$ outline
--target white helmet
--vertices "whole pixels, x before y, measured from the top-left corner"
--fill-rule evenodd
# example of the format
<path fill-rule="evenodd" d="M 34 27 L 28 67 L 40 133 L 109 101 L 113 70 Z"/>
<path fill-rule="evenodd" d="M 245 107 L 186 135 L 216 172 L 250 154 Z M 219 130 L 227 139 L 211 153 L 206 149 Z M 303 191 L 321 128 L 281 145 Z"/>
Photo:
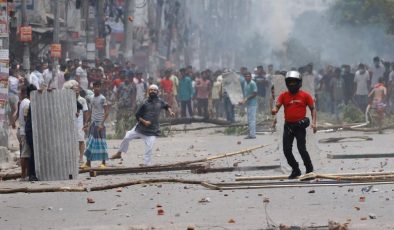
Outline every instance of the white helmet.
<path fill-rule="evenodd" d="M 285 80 L 286 79 L 291 78 L 295 79 L 302 80 L 302 75 L 297 71 L 288 71 L 286 74 Z"/>
<path fill-rule="evenodd" d="M 298 92 L 302 85 L 302 75 L 297 71 L 289 71 L 286 73 L 285 82 L 287 87 L 290 93 L 294 94 Z M 295 82 L 297 83 L 295 84 L 291 84 Z"/>

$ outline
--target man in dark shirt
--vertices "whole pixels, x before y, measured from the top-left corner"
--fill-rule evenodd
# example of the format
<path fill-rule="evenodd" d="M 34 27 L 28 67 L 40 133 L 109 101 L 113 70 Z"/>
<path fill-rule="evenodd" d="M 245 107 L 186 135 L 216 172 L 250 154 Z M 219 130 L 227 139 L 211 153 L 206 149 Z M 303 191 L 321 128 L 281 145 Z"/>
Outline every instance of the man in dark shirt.
<path fill-rule="evenodd" d="M 169 105 L 160 98 L 158 96 L 158 85 L 150 85 L 148 89 L 149 97 L 142 105 L 137 111 L 135 115 L 138 122 L 134 128 L 127 132 L 123 140 L 117 153 L 110 158 L 113 159 L 117 159 L 121 158 L 122 152 L 126 153 L 128 149 L 129 142 L 134 139 L 140 138 L 144 140 L 146 146 L 146 150 L 144 156 L 144 162 L 143 166 L 148 166 L 152 164 L 151 162 L 153 145 L 156 138 L 156 136 L 160 135 L 159 117 L 160 115 L 161 109 L 165 109 L 174 118 L 175 114 L 171 109 Z"/>
<path fill-rule="evenodd" d="M 352 72 L 351 74 L 351 69 L 349 65 L 343 65 L 342 68 L 342 74 L 341 74 L 344 81 L 344 100 L 346 105 L 348 105 L 348 103 L 352 101 L 353 94 L 354 90 L 354 78 L 355 76 Z"/>
<path fill-rule="evenodd" d="M 257 86 L 258 106 L 259 112 L 263 112 L 266 106 L 265 104 L 266 100 L 266 93 L 268 85 L 268 83 L 265 72 L 263 66 L 258 66 L 255 73 L 256 73 L 254 80 L 255 81 Z"/>

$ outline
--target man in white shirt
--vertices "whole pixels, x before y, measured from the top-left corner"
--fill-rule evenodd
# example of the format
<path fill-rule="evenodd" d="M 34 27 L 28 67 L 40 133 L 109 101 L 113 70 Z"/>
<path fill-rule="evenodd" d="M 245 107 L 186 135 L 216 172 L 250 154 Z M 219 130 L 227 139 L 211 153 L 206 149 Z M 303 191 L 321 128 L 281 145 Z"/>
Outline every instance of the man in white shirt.
<path fill-rule="evenodd" d="M 379 57 L 374 57 L 373 60 L 374 64 L 370 69 L 372 73 L 371 79 L 371 83 L 370 88 L 373 88 L 378 81 L 379 78 L 384 77 L 384 74 L 386 70 L 385 67 L 381 61 Z"/>
<path fill-rule="evenodd" d="M 8 87 L 8 102 L 10 106 L 11 110 L 9 114 L 9 121 L 14 127 L 14 122 L 16 118 L 18 107 L 18 103 L 19 99 L 18 95 L 19 79 L 15 76 L 14 75 L 14 70 L 12 69 L 9 70 Z"/>
<path fill-rule="evenodd" d="M 368 96 L 369 90 L 368 81 L 370 80 L 370 76 L 368 70 L 367 72 L 364 64 L 359 64 L 358 70 L 355 74 L 354 82 L 355 84 L 355 99 L 356 103 L 360 109 L 360 110 L 364 112 L 367 106 L 368 102 Z"/>
<path fill-rule="evenodd" d="M 86 99 L 80 96 L 80 91 L 79 87 L 74 87 L 75 93 L 76 91 L 77 100 L 80 105 L 82 105 L 82 109 L 83 110 L 79 111 L 78 116 L 76 121 L 77 135 L 77 140 L 79 143 L 79 152 L 80 150 L 79 163 L 83 165 L 83 156 L 85 149 L 85 134 L 84 125 L 86 122 L 88 110 L 88 107 Z"/>
<path fill-rule="evenodd" d="M 47 70 L 46 68 L 43 72 L 43 77 L 44 81 L 43 86 L 44 86 L 51 89 L 57 89 L 58 87 L 58 78 L 53 75 L 53 67 L 52 63 L 48 63 Z"/>
<path fill-rule="evenodd" d="M 41 89 L 41 85 L 44 83 L 44 79 L 42 74 L 41 71 L 41 63 L 40 65 L 39 63 L 35 65 L 35 70 L 29 75 L 28 82 L 33 85 L 37 88 L 37 90 Z"/>
<path fill-rule="evenodd" d="M 20 150 L 21 166 L 21 180 L 29 180 L 27 179 L 29 163 L 29 159 L 31 155 L 31 151 L 29 146 L 26 141 L 25 124 L 26 119 L 30 103 L 30 98 L 28 94 L 31 91 L 26 88 L 33 86 L 25 86 L 21 88 L 20 98 L 21 102 L 19 106 L 19 114 L 18 118 L 19 126 L 18 131 L 17 133 L 21 148 Z"/>
<path fill-rule="evenodd" d="M 81 65 L 76 69 L 76 80 L 79 82 L 80 86 L 83 90 L 87 90 L 88 88 L 88 84 L 87 69 L 88 65 L 87 64 L 87 60 L 83 60 Z"/>

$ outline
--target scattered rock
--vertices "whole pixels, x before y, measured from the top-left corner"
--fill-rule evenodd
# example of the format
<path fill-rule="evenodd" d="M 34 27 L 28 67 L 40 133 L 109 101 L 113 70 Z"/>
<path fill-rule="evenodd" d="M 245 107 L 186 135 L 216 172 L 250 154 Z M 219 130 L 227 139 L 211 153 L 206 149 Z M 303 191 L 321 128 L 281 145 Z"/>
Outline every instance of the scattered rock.
<path fill-rule="evenodd" d="M 207 198 L 203 198 L 197 202 L 201 203 L 209 203 L 211 201 L 209 197 L 205 197 Z"/>
<path fill-rule="evenodd" d="M 360 220 L 367 220 L 367 217 L 361 217 Z"/>
<path fill-rule="evenodd" d="M 94 199 L 93 198 L 89 198 L 88 196 L 87 201 L 87 203 L 95 203 Z"/>
<path fill-rule="evenodd" d="M 162 208 L 162 205 L 158 204 L 157 203 L 156 208 Z"/>
<path fill-rule="evenodd" d="M 241 141 L 237 141 L 237 144 L 240 145 L 241 143 Z"/>
<path fill-rule="evenodd" d="M 231 218 L 228 222 L 228 223 L 233 224 L 235 223 L 235 220 Z"/>
<path fill-rule="evenodd" d="M 269 198 L 264 198 L 263 201 L 263 203 L 269 203 L 270 202 Z"/>
<path fill-rule="evenodd" d="M 195 230 L 194 226 L 189 226 L 188 225 L 187 230 Z"/>
<path fill-rule="evenodd" d="M 362 196 L 359 198 L 359 202 L 365 202 L 366 197 L 364 196 Z"/>
<path fill-rule="evenodd" d="M 281 224 L 279 226 L 279 230 L 289 230 L 289 227 L 287 225 Z"/>
<path fill-rule="evenodd" d="M 158 209 L 157 212 L 158 215 L 164 215 L 164 210 L 162 209 Z"/>
<path fill-rule="evenodd" d="M 315 193 L 315 190 L 311 190 L 307 193 Z"/>
<path fill-rule="evenodd" d="M 369 215 L 370 220 L 371 219 L 376 219 L 377 218 L 375 214 L 371 213 Z"/>
<path fill-rule="evenodd" d="M 356 207 L 358 206 L 354 207 L 358 212 L 360 209 L 360 207 Z"/>

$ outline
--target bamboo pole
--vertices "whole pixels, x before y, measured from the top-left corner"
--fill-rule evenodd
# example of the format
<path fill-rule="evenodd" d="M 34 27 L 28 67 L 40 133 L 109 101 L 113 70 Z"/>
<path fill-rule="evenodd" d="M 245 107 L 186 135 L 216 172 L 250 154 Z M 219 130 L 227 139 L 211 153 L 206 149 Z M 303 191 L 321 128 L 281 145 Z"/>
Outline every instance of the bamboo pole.
<path fill-rule="evenodd" d="M 174 179 L 172 178 L 163 178 L 159 179 L 135 180 L 130 181 L 111 184 L 102 185 L 90 187 L 45 187 L 31 188 L 27 187 L 17 188 L 0 188 L 0 194 L 6 194 L 23 192 L 24 193 L 34 193 L 57 192 L 80 192 L 99 191 L 122 187 L 126 187 L 134 185 L 144 184 L 165 183 L 171 183 L 194 184 L 201 184 L 203 181 L 195 180 Z"/>
<path fill-rule="evenodd" d="M 280 175 L 276 176 L 258 176 L 242 177 L 238 177 L 234 180 L 238 181 L 242 181 L 261 180 L 283 180 L 288 179 L 288 176 L 284 175 Z M 349 173 L 329 174 L 320 174 L 318 175 L 333 176 L 337 177 L 340 176 L 369 176 L 388 175 L 393 174 L 394 176 L 394 172 L 392 171 L 388 172 L 377 172 L 357 173 Z"/>
<path fill-rule="evenodd" d="M 154 172 L 171 171 L 192 170 L 203 170 L 208 166 L 206 165 L 199 164 L 197 165 L 190 165 L 171 167 L 167 166 L 145 167 L 123 168 L 108 168 L 96 170 L 92 170 L 89 172 L 91 177 L 95 177 L 101 175 L 127 174 L 136 173 L 145 173 Z"/>
<path fill-rule="evenodd" d="M 381 180 L 385 180 L 394 179 L 394 174 L 390 175 L 378 175 L 372 176 L 374 175 L 362 176 L 334 176 L 317 174 L 315 178 L 328 179 L 339 181 L 368 181 Z"/>
<path fill-rule="evenodd" d="M 364 141 L 368 141 L 373 140 L 373 138 L 366 136 L 351 136 L 349 137 L 333 137 L 320 139 L 318 142 L 321 143 L 331 143 L 338 142 L 342 140 L 349 139 L 360 139 Z"/>
<path fill-rule="evenodd" d="M 249 166 L 231 167 L 223 167 L 217 168 L 219 167 L 213 168 L 200 168 L 193 170 L 192 169 L 192 173 L 202 174 L 207 173 L 225 172 L 244 171 L 252 171 L 265 170 L 269 170 L 273 169 L 280 168 L 280 165 L 266 165 L 264 166 Z"/>
<path fill-rule="evenodd" d="M 228 190 L 247 189 L 264 189 L 285 188 L 292 188 L 297 187 L 301 188 L 306 187 L 330 187 L 335 186 L 339 187 L 348 186 L 352 186 L 373 185 L 381 185 L 394 184 L 394 181 L 382 181 L 378 182 L 369 182 L 347 183 L 315 184 L 289 184 L 259 185 L 237 186 L 220 186 L 220 184 L 213 184 L 206 182 L 202 182 L 201 185 L 207 188 L 215 190 Z"/>
<path fill-rule="evenodd" d="M 251 152 L 257 149 L 263 148 L 270 145 L 259 145 L 254 147 L 253 147 L 238 151 L 235 152 L 225 153 L 213 156 L 195 160 L 179 162 L 175 163 L 159 165 L 165 167 L 163 166 L 169 167 L 173 166 L 173 167 L 182 165 L 186 165 L 190 164 L 206 162 L 210 161 L 215 160 L 226 157 L 229 157 L 241 154 L 246 154 Z"/>

